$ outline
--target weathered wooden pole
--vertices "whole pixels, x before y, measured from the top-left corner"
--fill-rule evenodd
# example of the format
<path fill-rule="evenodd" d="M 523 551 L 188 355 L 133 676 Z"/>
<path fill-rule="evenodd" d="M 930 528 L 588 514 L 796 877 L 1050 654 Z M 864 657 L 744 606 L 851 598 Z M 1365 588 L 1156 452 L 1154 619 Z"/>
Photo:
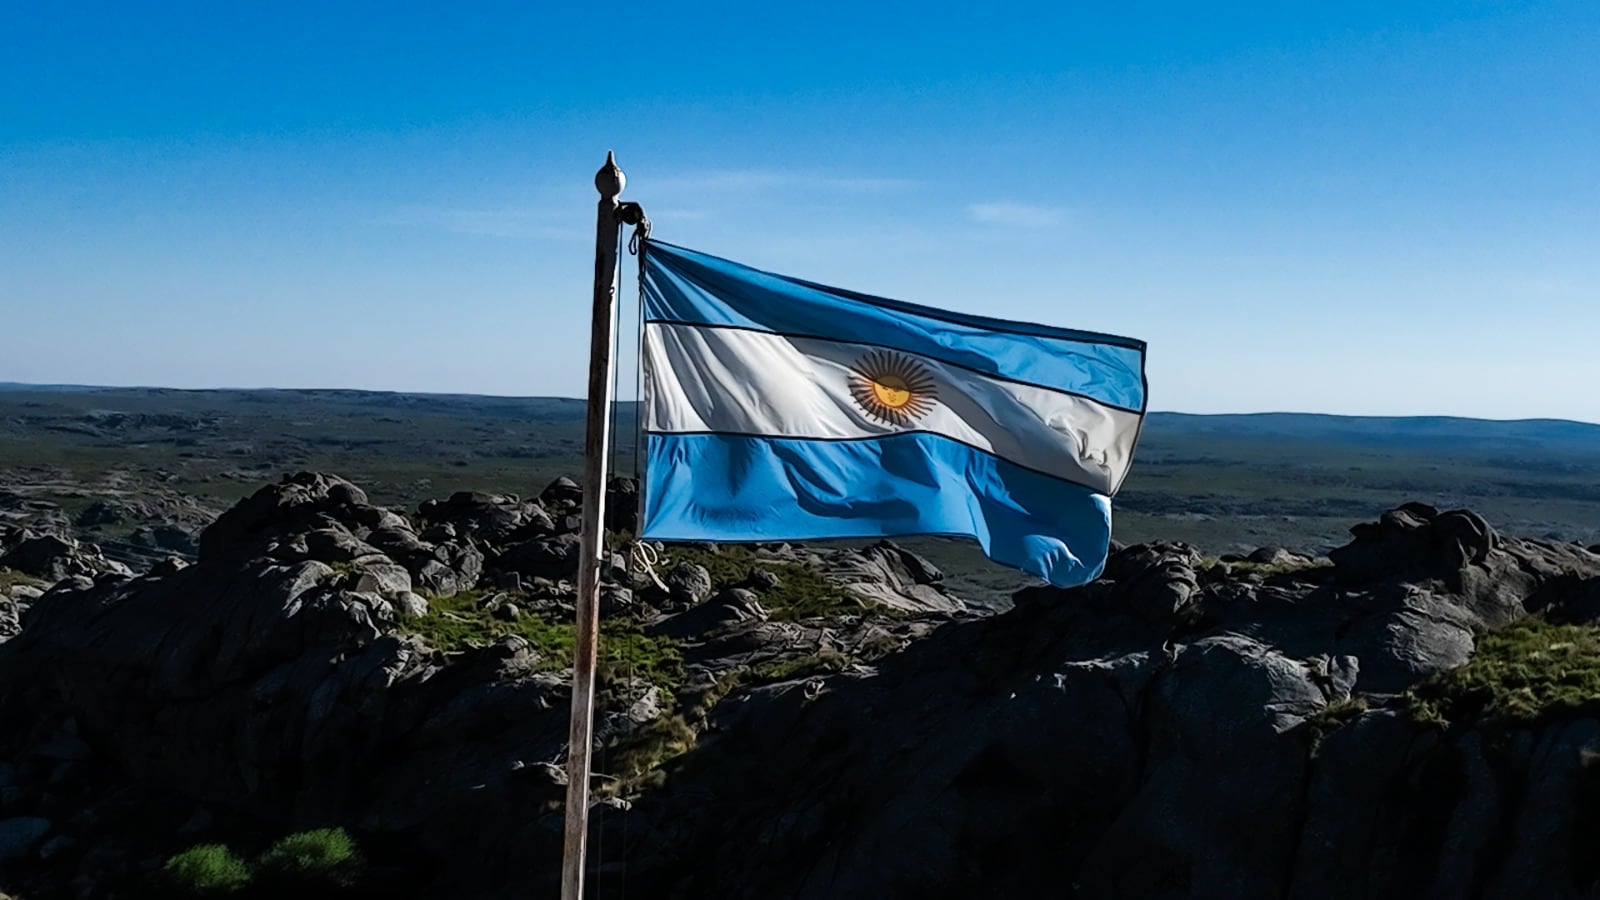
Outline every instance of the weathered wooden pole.
<path fill-rule="evenodd" d="M 616 314 L 617 266 L 620 238 L 619 198 L 626 181 L 609 150 L 606 162 L 594 178 L 600 196 L 597 219 L 596 252 L 585 446 L 586 463 L 579 562 L 573 686 L 568 753 L 563 867 L 561 900 L 582 900 L 586 849 L 596 668 L 599 624 L 598 600 L 604 532 L 604 514 L 610 446 L 610 414 L 613 398 L 613 349 Z"/>

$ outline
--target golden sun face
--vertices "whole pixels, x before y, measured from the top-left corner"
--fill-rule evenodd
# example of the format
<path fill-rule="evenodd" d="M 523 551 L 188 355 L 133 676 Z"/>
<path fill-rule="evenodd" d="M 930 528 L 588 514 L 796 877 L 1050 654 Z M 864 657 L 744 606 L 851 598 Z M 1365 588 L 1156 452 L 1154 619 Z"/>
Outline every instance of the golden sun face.
<path fill-rule="evenodd" d="M 851 385 L 852 397 L 868 415 L 886 424 L 905 427 L 925 415 L 933 408 L 937 399 L 936 385 L 926 367 L 911 357 L 892 351 L 871 351 L 855 365 Z"/>

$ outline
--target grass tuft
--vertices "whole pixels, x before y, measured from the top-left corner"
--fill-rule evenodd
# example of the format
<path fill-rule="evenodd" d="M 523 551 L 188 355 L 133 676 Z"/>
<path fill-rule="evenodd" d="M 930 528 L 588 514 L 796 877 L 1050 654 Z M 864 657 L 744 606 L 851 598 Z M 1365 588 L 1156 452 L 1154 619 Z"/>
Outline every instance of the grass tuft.
<path fill-rule="evenodd" d="M 251 874 L 247 864 L 222 844 L 207 844 L 193 847 L 168 859 L 162 869 L 162 880 L 169 889 L 181 895 L 192 896 L 215 896 L 229 894 L 242 889 L 250 882 Z"/>
<path fill-rule="evenodd" d="M 5 568 L 0 568 L 0 592 L 4 592 L 15 586 L 22 585 L 44 589 L 49 587 L 49 583 L 43 580 L 16 570 Z"/>
<path fill-rule="evenodd" d="M 257 858 L 256 865 L 263 880 L 276 884 L 300 886 L 351 886 L 358 880 L 361 861 L 355 842 L 343 828 L 325 828 L 291 834 L 276 841 Z"/>
<path fill-rule="evenodd" d="M 437 649 L 451 652 L 486 646 L 509 635 L 526 639 L 539 657 L 537 671 L 558 671 L 572 666 L 575 641 L 575 624 L 570 621 L 549 621 L 531 613 L 512 620 L 500 619 L 483 606 L 486 591 L 470 590 L 447 597 L 428 597 L 429 609 L 425 615 L 403 619 L 400 630 L 420 636 Z M 684 677 L 682 655 L 674 639 L 645 635 L 636 623 L 623 620 L 603 620 L 599 642 L 598 676 L 602 685 L 621 684 L 631 675 L 669 691 L 676 691 Z"/>
<path fill-rule="evenodd" d="M 1466 665 L 1434 676 L 1409 690 L 1406 695 L 1408 712 L 1419 721 L 1445 727 L 1455 723 L 1483 720 L 1505 723 L 1523 723 L 1576 714 L 1600 708 L 1600 626 L 1554 624 L 1532 617 L 1501 630 L 1479 636 L 1476 654 Z"/>
<path fill-rule="evenodd" d="M 1350 697 L 1329 703 L 1306 720 L 1310 736 L 1310 745 L 1313 755 L 1319 750 L 1324 739 L 1358 717 L 1369 709 L 1369 702 L 1363 697 Z"/>
<path fill-rule="evenodd" d="M 602 786 L 599 792 L 602 796 L 634 796 L 644 790 L 662 787 L 666 780 L 665 763 L 695 747 L 697 733 L 680 714 L 665 714 L 615 740 L 605 748 L 604 764 L 613 778 Z"/>

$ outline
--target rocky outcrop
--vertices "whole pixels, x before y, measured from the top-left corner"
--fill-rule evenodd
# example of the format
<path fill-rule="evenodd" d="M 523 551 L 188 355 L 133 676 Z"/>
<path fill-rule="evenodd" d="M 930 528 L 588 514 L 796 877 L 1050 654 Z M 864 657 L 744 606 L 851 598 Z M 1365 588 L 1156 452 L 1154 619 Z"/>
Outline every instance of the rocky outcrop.
<path fill-rule="evenodd" d="M 1119 547 L 1098 582 L 1078 589 L 1028 588 L 1003 615 L 976 615 L 948 593 L 934 564 L 887 541 L 859 549 L 657 547 L 659 583 L 619 556 L 607 563 L 593 863 L 598 894 L 652 897 L 808 898 L 1042 896 L 1110 897 L 1583 896 L 1600 876 L 1581 851 L 1593 831 L 1600 714 L 1585 706 L 1521 723 L 1462 720 L 1446 728 L 1415 715 L 1406 691 L 1471 659 L 1485 634 L 1537 614 L 1588 623 L 1600 612 L 1600 558 L 1579 547 L 1500 536 L 1476 515 L 1408 505 L 1363 525 L 1325 561 L 1275 548 L 1213 565 L 1181 542 Z M 0 596 L 0 638 L 8 601 L 22 632 L 0 646 L 0 853 L 0 887 L 43 899 L 124 891 L 174 848 L 251 829 L 343 824 L 391 855 L 391 896 L 507 897 L 554 893 L 569 695 L 559 628 L 570 621 L 578 485 L 559 480 L 535 498 L 463 492 L 407 515 L 373 505 L 355 485 L 308 472 L 264 488 L 223 515 L 201 536 L 198 562 L 131 577 L 78 575 Z M 795 595 L 800 584 L 825 591 L 826 604 Z"/>
<path fill-rule="evenodd" d="M 52 533 L 40 533 L 27 528 L 0 525 L 0 569 L 8 569 L 51 582 L 73 577 L 93 577 L 103 575 L 127 577 L 133 573 L 123 564 L 107 559 L 97 546 L 79 541 L 73 537 Z"/>
<path fill-rule="evenodd" d="M 1600 583 L 1600 559 L 1578 548 L 1493 537 L 1470 513 L 1422 515 L 1414 507 L 1355 530 L 1355 542 L 1326 569 L 1311 564 L 1257 581 L 1197 570 L 1199 555 L 1179 544 L 1127 547 L 1107 567 L 1108 580 L 1078 590 L 1034 589 L 1020 594 L 1011 613 L 940 630 L 880 663 L 874 675 L 840 674 L 818 692 L 789 685 L 725 710 L 664 792 L 644 798 L 636 809 L 658 841 L 635 856 L 631 879 L 675 885 L 673 896 L 821 898 L 1023 896 L 1143 897 L 1580 896 L 1599 874 L 1565 848 L 1581 845 L 1592 824 L 1580 798 L 1595 788 L 1582 762 L 1600 749 L 1600 721 L 1580 716 L 1516 732 L 1508 755 L 1485 748 L 1506 738 L 1466 725 L 1445 733 L 1384 699 L 1470 656 L 1474 635 L 1542 605 L 1546 591 Z M 1399 538 L 1424 558 L 1362 546 Z"/>

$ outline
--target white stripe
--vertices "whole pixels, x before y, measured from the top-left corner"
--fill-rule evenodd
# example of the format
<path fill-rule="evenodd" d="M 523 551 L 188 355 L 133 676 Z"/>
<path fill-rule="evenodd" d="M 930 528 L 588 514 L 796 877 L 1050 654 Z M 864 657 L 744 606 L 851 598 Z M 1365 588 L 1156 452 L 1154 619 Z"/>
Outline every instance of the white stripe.
<path fill-rule="evenodd" d="M 1129 468 L 1141 416 L 1073 394 L 997 379 L 924 357 L 892 351 L 917 362 L 932 380 L 937 399 L 925 414 L 906 424 L 886 423 L 870 415 L 851 392 L 862 360 L 881 348 L 844 342 L 792 337 L 757 331 L 650 322 L 645 329 L 646 429 L 660 433 L 722 432 L 800 438 L 863 438 L 913 431 L 936 432 L 1032 469 L 1079 483 L 1105 494 L 1113 494 Z"/>

